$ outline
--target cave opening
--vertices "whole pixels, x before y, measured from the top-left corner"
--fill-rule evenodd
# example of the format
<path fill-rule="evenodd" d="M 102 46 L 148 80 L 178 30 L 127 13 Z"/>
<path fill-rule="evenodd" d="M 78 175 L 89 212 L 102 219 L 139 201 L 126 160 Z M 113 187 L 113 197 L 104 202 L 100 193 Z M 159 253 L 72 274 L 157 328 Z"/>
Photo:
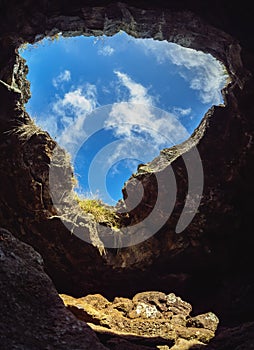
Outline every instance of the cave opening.
<path fill-rule="evenodd" d="M 187 299 L 192 298 L 203 307 L 202 302 L 208 298 L 210 305 L 217 302 L 217 310 L 220 310 L 219 293 L 213 285 L 213 281 L 224 281 L 222 276 L 223 272 L 219 267 L 224 265 L 225 254 L 227 242 L 223 240 L 226 234 L 219 240 L 219 231 L 229 231 L 234 224 L 234 216 L 229 217 L 230 205 L 226 215 L 217 205 L 223 196 L 217 187 L 218 169 L 225 171 L 225 178 L 231 179 L 235 175 L 228 172 L 231 154 L 228 146 L 238 148 L 237 132 L 234 133 L 235 138 L 230 135 L 231 121 L 235 126 L 236 131 L 241 119 L 234 118 L 238 107 L 235 103 L 245 82 L 245 72 L 242 68 L 240 54 L 241 49 L 238 43 L 228 35 L 208 26 L 198 19 L 192 22 L 192 17 L 185 13 L 172 16 L 167 14 L 160 17 L 160 11 L 155 11 L 157 17 L 155 27 L 150 24 L 155 15 L 147 14 L 143 18 L 137 9 L 137 22 L 134 26 L 128 19 L 123 19 L 121 26 L 137 36 L 159 37 L 179 44 L 208 52 L 223 61 L 233 79 L 233 84 L 224 92 L 228 105 L 223 112 L 221 108 L 214 109 L 209 116 L 209 125 L 204 139 L 200 141 L 200 149 L 206 164 L 206 172 L 207 180 L 204 195 L 206 201 L 192 226 L 182 235 L 175 235 L 172 245 L 172 222 L 165 226 L 161 235 L 157 235 L 151 244 L 145 242 L 141 247 L 131 248 L 114 255 L 108 252 L 104 261 L 85 245 L 77 242 L 71 236 L 71 242 L 60 225 L 54 220 L 48 220 L 48 216 L 43 217 L 48 197 L 44 180 L 46 177 L 40 176 L 42 167 L 35 169 L 40 156 L 45 160 L 44 154 L 40 154 L 38 158 L 30 156 L 42 139 L 41 134 L 26 147 L 27 152 L 25 168 L 22 164 L 15 164 L 15 174 L 24 176 L 24 185 L 30 181 L 29 171 L 38 175 L 31 182 L 34 186 L 20 186 L 17 191 L 15 210 L 18 224 L 13 228 L 13 215 L 8 227 L 32 245 L 44 255 L 47 269 L 59 291 L 66 292 L 76 296 L 83 293 L 100 292 L 112 298 L 117 295 L 134 295 L 139 289 L 150 290 L 154 288 L 166 291 L 170 289 L 177 291 Z M 76 31 L 89 33 L 104 32 L 103 19 L 99 24 L 86 20 L 86 26 L 70 16 L 66 16 L 66 21 L 62 25 L 55 16 L 47 25 L 51 28 L 32 29 L 32 33 L 23 35 L 22 39 L 33 42 L 58 27 L 70 35 Z M 111 22 L 105 21 L 105 33 L 111 34 L 117 32 L 120 23 L 114 17 Z M 13 86 L 22 87 L 17 73 L 13 71 Z M 206 287 L 198 280 L 206 272 Z M 12 78 L 6 76 L 7 67 L 3 74 L 7 83 L 11 85 Z M 9 200 L 10 196 L 6 189 L 2 189 L 3 197 Z M 35 210 L 42 215 L 39 222 L 34 219 Z M 195 277 L 192 281 L 192 292 L 188 288 L 192 273 Z M 8 182 L 12 182 L 12 171 L 8 171 Z M 22 201 L 22 192 L 25 199 L 32 198 L 31 203 Z M 182 170 L 181 165 L 174 163 L 180 174 Z M 45 240 L 51 242 L 47 245 L 46 254 L 44 248 Z M 226 226 L 221 216 L 229 219 Z M 221 147 L 224 152 L 224 158 L 220 157 Z M 31 196 L 26 196 L 25 191 L 31 191 Z M 204 231 L 207 241 L 201 239 Z M 211 235 L 216 232 L 217 242 Z M 6 164 L 8 157 L 3 161 L 2 168 Z M 220 147 L 219 152 L 217 145 L 220 137 Z M 12 41 L 20 43 L 19 37 Z M 179 197 L 178 205 L 184 198 Z M 42 193 L 43 203 L 39 202 Z M 200 132 L 199 139 L 205 134 Z M 130 10 L 135 14 L 136 9 Z M 16 148 L 22 153 L 23 149 Z M 188 22 L 188 29 L 184 24 Z M 237 94 L 234 97 L 232 91 Z M 9 163 L 6 169 L 10 168 Z M 185 185 L 183 180 L 181 185 Z M 212 151 L 215 155 L 211 156 Z"/>
<path fill-rule="evenodd" d="M 176 15 L 173 26 L 169 32 L 166 24 L 168 19 L 165 20 L 165 24 L 162 31 L 161 25 L 157 20 L 158 31 L 151 28 L 144 18 L 142 20 L 142 30 L 138 23 L 135 31 L 128 21 L 123 19 L 120 27 L 130 34 L 136 37 L 148 37 L 161 40 L 165 40 L 179 44 L 186 47 L 189 47 L 209 53 L 224 63 L 233 81 L 236 80 L 239 85 L 243 84 L 243 74 L 241 77 L 241 62 L 239 58 L 240 49 L 238 44 L 231 37 L 226 35 L 218 30 L 207 30 L 207 41 L 199 41 L 199 35 L 193 34 L 196 33 L 196 25 L 199 23 L 198 33 L 202 32 L 202 28 L 206 29 L 206 24 L 196 18 L 194 22 L 190 20 L 189 25 L 194 28 L 193 31 L 183 27 L 179 28 L 178 23 L 182 22 L 184 16 L 188 16 L 188 14 L 184 15 L 180 13 Z M 112 20 L 112 26 L 100 30 L 100 24 L 96 29 L 80 28 L 80 23 L 68 23 L 69 18 L 64 25 L 56 24 L 47 31 L 47 35 L 53 36 L 58 32 L 55 28 L 60 28 L 65 36 L 70 37 L 82 33 L 88 35 L 103 35 L 101 34 L 111 35 L 116 34 L 119 30 L 119 26 L 118 21 Z M 190 149 L 195 144 L 200 141 L 204 133 L 207 123 L 206 119 L 203 125 L 198 126 L 197 131 L 193 137 L 191 137 L 187 148 L 182 149 L 181 152 L 183 153 Z M 35 43 L 46 35 L 35 32 L 33 36 L 29 38 L 28 42 Z M 46 198 L 41 208 L 47 208 L 48 199 L 47 186 L 44 194 Z M 208 119 L 212 116 L 214 118 L 213 114 L 214 110 L 212 110 Z M 227 90 L 224 90 L 224 97 L 227 97 Z M 20 80 L 16 79 L 16 83 L 19 87 Z M 119 266 L 121 266 L 121 259 L 119 259 Z M 144 264 L 141 258 L 140 265 Z M 170 11 L 166 16 L 171 16 Z M 202 219 L 200 222 L 202 227 L 203 222 Z M 221 121 L 224 126 L 224 122 L 223 118 Z M 144 35 L 144 28 L 147 29 Z M 68 78 L 68 71 L 65 78 Z M 150 14 L 148 18 L 154 15 Z M 173 31 L 174 26 L 177 28 Z"/>
<path fill-rule="evenodd" d="M 29 70 L 28 77 L 31 84 L 31 97 L 25 107 L 38 126 L 47 131 L 53 139 L 70 154 L 77 182 L 76 192 L 85 198 L 98 198 L 112 207 L 121 199 L 123 185 L 141 164 L 147 163 L 157 156 L 162 149 L 177 145 L 187 140 L 199 125 L 206 112 L 214 105 L 224 105 L 224 100 L 221 91 L 229 81 L 227 69 L 210 54 L 183 47 L 165 40 L 156 40 L 149 38 L 135 38 L 121 30 L 113 36 L 64 36 L 60 33 L 30 45 L 24 44 L 19 50 L 20 55 L 26 59 Z"/>

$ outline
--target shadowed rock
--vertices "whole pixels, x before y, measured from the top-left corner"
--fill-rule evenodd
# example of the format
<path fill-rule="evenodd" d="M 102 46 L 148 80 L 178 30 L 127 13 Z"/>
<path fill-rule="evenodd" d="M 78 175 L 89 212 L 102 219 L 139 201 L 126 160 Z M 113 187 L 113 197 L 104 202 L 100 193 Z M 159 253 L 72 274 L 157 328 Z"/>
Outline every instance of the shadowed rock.
<path fill-rule="evenodd" d="M 102 350 L 107 348 L 100 344 L 93 331 L 83 322 L 79 321 L 65 308 L 54 287 L 52 282 L 43 269 L 43 261 L 40 255 L 31 247 L 13 237 L 7 230 L 0 229 L 0 292 L 1 296 L 0 301 L 1 316 L 0 321 L 0 338 L 1 342 L 0 347 L 4 350 L 22 350 L 51 349 L 76 350 L 87 349 Z"/>

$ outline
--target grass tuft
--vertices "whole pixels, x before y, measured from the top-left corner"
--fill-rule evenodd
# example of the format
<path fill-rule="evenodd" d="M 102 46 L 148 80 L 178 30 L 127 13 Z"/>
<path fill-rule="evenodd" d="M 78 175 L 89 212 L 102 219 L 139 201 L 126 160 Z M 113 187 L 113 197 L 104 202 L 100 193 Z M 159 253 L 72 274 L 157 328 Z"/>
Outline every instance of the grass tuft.
<path fill-rule="evenodd" d="M 14 128 L 8 131 L 8 134 L 12 134 L 17 135 L 18 139 L 24 142 L 28 141 L 33 135 L 37 135 L 41 133 L 46 133 L 38 126 L 37 126 L 34 120 L 30 118 L 30 119 L 27 120 L 26 123 L 21 123 L 20 121 L 20 124 Z"/>
<path fill-rule="evenodd" d="M 86 199 L 88 198 L 83 199 L 79 198 L 77 194 L 75 198 L 78 203 L 79 207 L 86 213 L 92 214 L 96 222 L 104 224 L 112 228 L 119 228 L 119 217 L 111 207 L 105 205 L 101 200 L 97 199 Z"/>

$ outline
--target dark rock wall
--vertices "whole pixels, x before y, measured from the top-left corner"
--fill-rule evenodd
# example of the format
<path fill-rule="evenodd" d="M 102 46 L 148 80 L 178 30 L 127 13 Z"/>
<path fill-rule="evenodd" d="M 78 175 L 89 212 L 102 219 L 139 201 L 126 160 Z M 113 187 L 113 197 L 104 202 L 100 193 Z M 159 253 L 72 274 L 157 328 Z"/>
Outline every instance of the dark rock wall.
<path fill-rule="evenodd" d="M 196 1 L 192 5 L 184 1 L 119 3 L 79 1 L 27 1 L 21 3 L 17 1 L 0 1 L 0 97 L 1 161 L 0 165 L 1 187 L 0 215 L 2 226 L 9 229 L 22 240 L 30 244 L 42 254 L 48 272 L 60 292 L 78 295 L 99 292 L 109 297 L 120 295 L 133 296 L 137 291 L 156 289 L 168 292 L 173 290 L 196 305 L 198 312 L 212 309 L 227 322 L 236 323 L 240 320 L 249 320 L 253 313 L 252 297 L 254 289 L 253 272 L 252 198 L 254 193 L 253 178 L 254 173 L 253 164 L 253 80 L 254 62 L 250 12 L 247 6 L 219 1 L 208 2 Z M 156 235 L 141 244 L 118 251 L 108 249 L 106 255 L 100 256 L 98 249 L 71 235 L 59 219 L 48 219 L 54 212 L 48 189 L 48 174 L 50 162 L 55 143 L 47 134 L 38 130 L 24 142 L 10 131 L 20 123 L 29 123 L 29 117 L 24 110 L 23 105 L 29 97 L 29 84 L 25 78 L 27 69 L 17 52 L 19 45 L 27 41 L 33 43 L 46 36 L 62 31 L 64 35 L 114 35 L 120 28 L 136 37 L 153 37 L 159 40 L 165 39 L 212 54 L 223 62 L 229 71 L 232 81 L 224 93 L 226 106 L 211 109 L 191 139 L 179 148 L 179 154 L 187 152 L 196 144 L 203 164 L 204 172 L 204 190 L 199 211 L 190 225 L 181 234 L 175 234 L 175 228 L 183 208 L 188 187 L 188 180 L 182 157 L 175 159 L 168 150 L 150 164 L 156 174 L 166 172 L 171 163 L 175 173 L 178 189 L 176 204 L 172 215 Z M 156 195 L 156 185 L 151 174 L 140 170 L 136 177 L 130 179 L 128 196 L 135 192 L 134 179 L 140 179 L 144 186 L 145 195 L 138 208 L 130 213 L 129 226 L 146 215 L 147 204 L 153 203 Z M 64 172 L 69 174 L 64 185 L 71 189 L 71 169 L 67 164 Z"/>
<path fill-rule="evenodd" d="M 51 280 L 45 273 L 43 269 L 43 261 L 41 257 L 33 248 L 14 238 L 7 230 L 0 229 L 0 271 L 1 283 L 0 287 L 1 297 L 0 303 L 1 309 L 0 331 L 1 349 L 5 350 L 10 349 L 24 350 L 47 349 L 68 349 L 85 350 L 96 349 L 101 350 L 106 349 L 98 340 L 92 330 L 83 322 L 78 321 L 64 306 L 55 289 Z"/>

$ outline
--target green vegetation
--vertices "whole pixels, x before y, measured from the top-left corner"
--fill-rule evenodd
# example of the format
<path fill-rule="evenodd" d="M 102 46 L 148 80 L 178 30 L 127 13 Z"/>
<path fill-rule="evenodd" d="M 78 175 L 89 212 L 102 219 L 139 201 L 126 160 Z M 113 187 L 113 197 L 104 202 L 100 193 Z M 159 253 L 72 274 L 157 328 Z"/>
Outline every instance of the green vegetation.
<path fill-rule="evenodd" d="M 97 199 L 80 199 L 77 194 L 75 198 L 78 203 L 78 204 L 82 210 L 86 213 L 92 214 L 94 217 L 95 221 L 106 225 L 114 229 L 118 229 L 120 226 L 119 216 L 117 215 L 111 207 L 105 205 L 101 200 Z"/>

